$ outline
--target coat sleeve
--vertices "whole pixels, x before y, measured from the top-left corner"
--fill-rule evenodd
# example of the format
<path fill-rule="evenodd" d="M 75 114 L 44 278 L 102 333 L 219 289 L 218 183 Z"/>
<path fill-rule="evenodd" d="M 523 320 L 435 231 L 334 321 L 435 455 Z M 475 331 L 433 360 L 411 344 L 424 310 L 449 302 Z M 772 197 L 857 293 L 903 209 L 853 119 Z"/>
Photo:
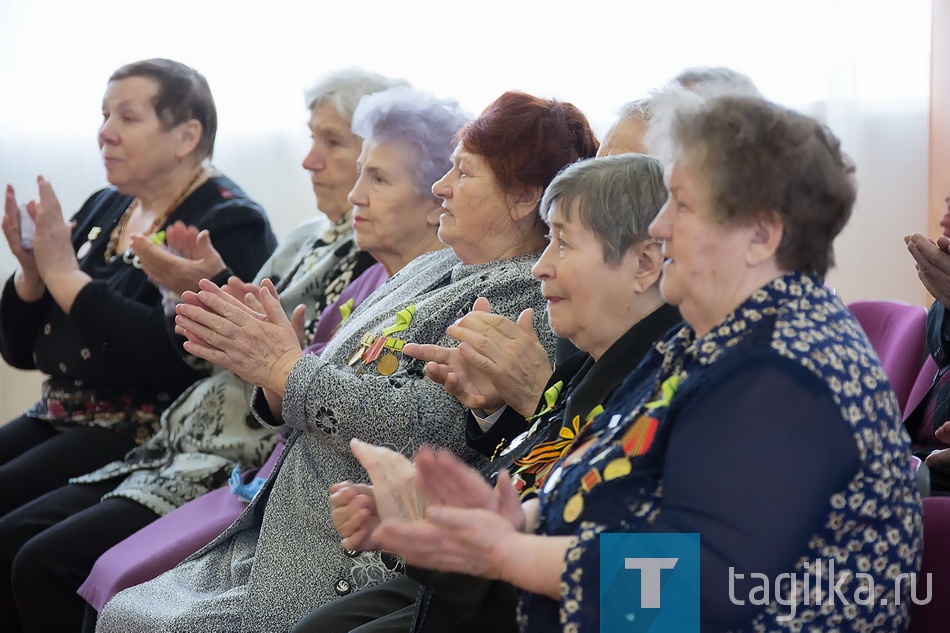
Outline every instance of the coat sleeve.
<path fill-rule="evenodd" d="M 36 369 L 33 357 L 33 342 L 43 318 L 49 307 L 52 297 L 47 293 L 36 302 L 24 302 L 16 292 L 12 275 L 4 286 L 0 300 L 0 353 L 5 361 L 13 367 L 27 370 Z"/>

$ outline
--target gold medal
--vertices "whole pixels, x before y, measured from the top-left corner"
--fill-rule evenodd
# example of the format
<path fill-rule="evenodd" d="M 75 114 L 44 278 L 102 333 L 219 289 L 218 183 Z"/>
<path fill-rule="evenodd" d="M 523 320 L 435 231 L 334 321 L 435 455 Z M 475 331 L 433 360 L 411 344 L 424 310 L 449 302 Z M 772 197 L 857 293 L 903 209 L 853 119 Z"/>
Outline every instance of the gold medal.
<path fill-rule="evenodd" d="M 611 461 L 605 468 L 603 472 L 604 480 L 608 481 L 628 475 L 631 471 L 631 464 L 628 458 L 618 458 Z"/>
<path fill-rule="evenodd" d="M 384 376 L 388 376 L 394 373 L 397 369 L 399 365 L 399 360 L 393 353 L 387 353 L 378 360 L 376 367 L 378 373 Z"/>
<path fill-rule="evenodd" d="M 564 520 L 568 523 L 572 523 L 578 519 L 583 509 L 584 503 L 583 498 L 580 493 L 577 493 L 568 500 L 564 507 L 563 516 Z"/>

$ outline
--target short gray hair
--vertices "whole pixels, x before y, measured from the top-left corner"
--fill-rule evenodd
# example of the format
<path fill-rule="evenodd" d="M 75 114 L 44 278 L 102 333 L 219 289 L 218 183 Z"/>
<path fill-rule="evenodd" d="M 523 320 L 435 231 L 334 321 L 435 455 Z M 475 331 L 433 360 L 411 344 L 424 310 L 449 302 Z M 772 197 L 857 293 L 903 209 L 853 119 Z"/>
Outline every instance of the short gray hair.
<path fill-rule="evenodd" d="M 648 237 L 648 228 L 667 199 L 661 163 L 655 158 L 640 154 L 624 154 L 581 161 L 565 168 L 547 187 L 540 205 L 540 215 L 547 224 L 556 203 L 564 221 L 571 221 L 573 212 L 577 211 L 581 223 L 595 234 L 603 249 L 604 262 L 617 265 L 631 248 Z"/>
<path fill-rule="evenodd" d="M 457 101 L 450 99 L 439 99 L 423 91 L 405 86 L 401 86 L 362 98 L 353 115 L 352 131 L 366 140 L 371 140 L 381 143 L 403 143 L 409 145 L 415 154 L 415 160 L 412 166 L 416 181 L 415 188 L 419 194 L 431 193 L 432 184 L 441 178 L 452 166 L 451 155 L 455 146 L 455 134 L 472 118 L 464 113 Z"/>
<path fill-rule="evenodd" d="M 327 102 L 332 104 L 341 118 L 350 124 L 357 105 L 364 96 L 399 86 L 409 86 L 407 80 L 390 78 L 382 75 L 354 67 L 333 72 L 325 76 L 305 92 L 305 103 L 310 110 Z"/>
<path fill-rule="evenodd" d="M 652 116 L 653 104 L 653 99 L 650 97 L 643 98 L 628 102 L 622 105 L 618 111 L 618 121 L 623 121 L 632 119 L 644 122 L 648 122 Z"/>
<path fill-rule="evenodd" d="M 754 97 L 761 97 L 759 90 L 748 76 L 726 67 L 692 67 L 682 71 L 673 79 L 673 83 L 685 89 L 707 98 L 728 94 L 732 95 Z"/>

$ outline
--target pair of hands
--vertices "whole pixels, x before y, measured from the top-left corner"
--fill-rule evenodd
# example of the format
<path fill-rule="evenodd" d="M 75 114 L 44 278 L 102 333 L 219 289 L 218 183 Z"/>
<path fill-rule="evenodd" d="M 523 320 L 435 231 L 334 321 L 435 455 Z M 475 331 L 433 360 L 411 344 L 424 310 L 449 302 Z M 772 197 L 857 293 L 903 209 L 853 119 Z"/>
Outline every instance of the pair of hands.
<path fill-rule="evenodd" d="M 71 226 L 65 222 L 60 204 L 50 183 L 41 176 L 37 178 L 39 201 L 30 200 L 27 204 L 28 213 L 35 223 L 35 233 L 32 253 L 24 250 L 20 238 L 20 213 L 14 189 L 11 185 L 6 185 L 2 229 L 9 247 L 19 264 L 15 280 L 17 292 L 24 301 L 36 301 L 42 297 L 48 285 L 53 285 L 61 278 L 80 271 L 79 266 L 71 245 Z"/>
<path fill-rule="evenodd" d="M 31 200 L 27 204 L 27 211 L 36 224 L 32 254 L 23 249 L 20 238 L 20 216 L 14 188 L 8 184 L 5 195 L 2 229 L 11 251 L 18 261 L 20 270 L 17 288 L 24 300 L 35 301 L 41 297 L 47 285 L 58 277 L 79 271 L 79 265 L 71 246 L 71 226 L 65 222 L 60 204 L 51 185 L 41 175 L 37 178 L 39 202 Z M 146 273 L 152 281 L 180 295 L 187 290 L 197 290 L 199 279 L 212 277 L 227 268 L 220 255 L 212 246 L 209 233 L 177 221 L 166 229 L 167 249 L 153 243 L 146 235 L 131 235 L 131 243 Z"/>
<path fill-rule="evenodd" d="M 479 473 L 448 452 L 424 447 L 417 452 L 412 463 L 398 452 L 352 439 L 350 449 L 369 474 L 373 486 L 343 482 L 330 487 L 331 514 L 335 527 L 342 537 L 342 547 L 362 551 L 381 549 L 397 553 L 409 563 L 427 568 L 464 573 L 490 578 L 502 578 L 505 547 L 525 529 L 527 520 L 519 498 L 506 471 L 500 474 L 495 488 L 485 482 Z"/>
<path fill-rule="evenodd" d="M 207 279 L 201 279 L 198 293 L 188 291 L 182 294 L 182 302 L 176 308 L 176 332 L 186 337 L 184 348 L 187 352 L 231 371 L 246 381 L 282 396 L 287 378 L 291 370 L 302 355 L 303 306 L 298 306 L 294 313 L 294 324 L 287 318 L 279 301 L 277 292 L 269 279 L 263 280 L 259 288 L 232 278 L 223 289 Z"/>
<path fill-rule="evenodd" d="M 166 247 L 155 245 L 148 236 L 137 234 L 131 236 L 131 246 L 138 257 L 143 270 L 152 282 L 178 295 L 188 291 L 197 291 L 200 279 L 212 278 L 227 268 L 221 256 L 212 245 L 209 232 L 177 221 L 165 229 Z"/>
<path fill-rule="evenodd" d="M 552 372 L 547 353 L 541 344 L 533 328 L 534 310 L 529 308 L 522 312 L 516 322 L 491 312 L 491 307 L 487 298 L 481 297 L 476 300 L 471 311 L 448 328 L 446 334 L 460 341 L 459 348 L 445 348 L 435 345 L 407 344 L 403 350 L 406 355 L 426 361 L 426 373 L 432 380 L 441 384 L 464 405 L 471 409 L 480 409 L 490 414 L 507 404 L 526 418 L 531 416 Z"/>

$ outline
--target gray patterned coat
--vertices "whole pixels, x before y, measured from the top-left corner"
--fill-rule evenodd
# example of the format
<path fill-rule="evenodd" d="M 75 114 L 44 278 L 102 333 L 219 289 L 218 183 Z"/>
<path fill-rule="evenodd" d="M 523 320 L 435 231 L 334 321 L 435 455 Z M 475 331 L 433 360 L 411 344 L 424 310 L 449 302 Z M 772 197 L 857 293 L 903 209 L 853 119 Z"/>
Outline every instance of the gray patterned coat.
<path fill-rule="evenodd" d="M 536 309 L 536 331 L 549 333 L 539 283 L 530 277 L 535 255 L 477 265 L 465 265 L 448 249 L 418 257 L 364 301 L 319 358 L 309 355 L 298 362 L 288 379 L 283 407 L 284 422 L 295 430 L 262 492 L 235 523 L 220 537 L 177 567 L 150 582 L 120 592 L 101 612 L 97 631 L 268 632 L 289 630 L 304 614 L 350 590 L 365 588 L 394 576 L 398 570 L 377 553 L 348 554 L 341 549 L 329 515 L 328 486 L 343 479 L 365 481 L 367 477 L 348 449 L 349 438 L 390 445 L 408 455 L 424 443 L 444 446 L 473 459 L 464 442 L 465 408 L 438 385 L 424 377 L 420 364 L 401 361 L 397 372 L 387 378 L 376 373 L 372 364 L 348 366 L 347 361 L 365 331 L 376 333 L 393 323 L 396 312 L 414 304 L 417 310 L 409 329 L 395 335 L 407 341 L 453 345 L 444 330 L 467 311 L 478 296 L 487 296 L 496 312 L 513 319 L 527 306 Z M 546 333 L 542 341 L 553 356 L 554 337 Z"/>
<path fill-rule="evenodd" d="M 92 483 L 123 477 L 118 487 L 103 498 L 122 497 L 137 502 L 163 515 L 225 483 L 236 462 L 247 468 L 260 465 L 270 453 L 278 438 L 272 429 L 260 426 L 250 411 L 249 402 L 252 387 L 229 371 L 218 369 L 212 375 L 193 384 L 162 414 L 160 431 L 145 445 L 132 450 L 124 460 L 111 463 L 89 474 L 70 480 L 75 484 Z M 301 302 L 307 306 L 307 322 L 312 330 L 322 309 L 334 300 L 351 281 L 359 252 L 348 220 L 329 229 L 325 218 L 306 223 L 297 229 L 259 271 L 255 283 L 266 277 L 275 282 L 281 304 L 288 314 Z"/>

